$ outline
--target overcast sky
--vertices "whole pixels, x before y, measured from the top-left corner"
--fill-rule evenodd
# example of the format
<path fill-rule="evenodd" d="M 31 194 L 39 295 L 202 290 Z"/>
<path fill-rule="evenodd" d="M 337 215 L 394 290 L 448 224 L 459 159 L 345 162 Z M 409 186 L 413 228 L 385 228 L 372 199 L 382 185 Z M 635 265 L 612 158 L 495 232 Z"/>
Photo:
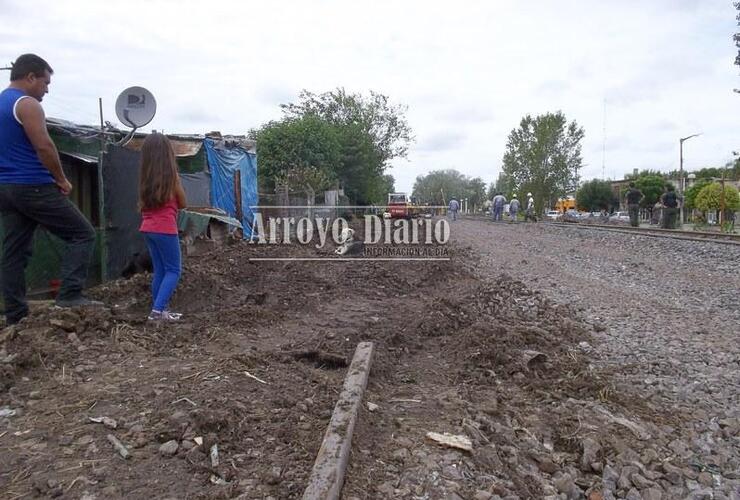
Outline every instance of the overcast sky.
<path fill-rule="evenodd" d="M 56 70 L 44 105 L 47 115 L 85 124 L 99 124 L 97 97 L 103 97 L 105 119 L 116 122 L 113 107 L 116 97 L 126 86 L 141 85 L 152 91 L 159 103 L 156 118 L 145 128 L 174 133 L 202 133 L 213 130 L 237 134 L 282 116 L 278 104 L 294 101 L 302 88 L 318 93 L 342 86 L 352 92 L 377 91 L 408 107 L 407 117 L 416 137 L 407 160 L 395 160 L 392 170 L 398 190 L 410 190 L 417 175 L 447 167 L 492 182 L 500 171 L 507 136 L 524 115 L 560 110 L 585 128 L 583 177 L 602 177 L 602 163 L 607 177 L 620 178 L 634 168 L 673 169 L 679 167 L 678 137 L 702 133 L 684 144 L 685 169 L 723 165 L 740 146 L 740 95 L 731 91 L 740 86 L 732 35 L 737 30 L 732 0 L 513 1 L 354 1 L 350 0 L 202 2 L 129 1 L 125 2 L 0 0 L 0 62 L 4 66 L 24 51 L 38 53 Z"/>

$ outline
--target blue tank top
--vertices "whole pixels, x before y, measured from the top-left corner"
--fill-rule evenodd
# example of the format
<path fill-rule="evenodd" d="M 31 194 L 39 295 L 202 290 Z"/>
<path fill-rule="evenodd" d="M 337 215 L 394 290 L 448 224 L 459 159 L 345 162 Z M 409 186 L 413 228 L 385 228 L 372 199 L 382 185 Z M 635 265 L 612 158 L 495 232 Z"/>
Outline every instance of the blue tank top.
<path fill-rule="evenodd" d="M 52 175 L 41 162 L 33 146 L 29 140 L 21 124 L 15 117 L 14 108 L 19 99 L 26 95 L 23 91 L 13 88 L 7 88 L 0 93 L 0 184 L 50 184 L 55 182 Z"/>

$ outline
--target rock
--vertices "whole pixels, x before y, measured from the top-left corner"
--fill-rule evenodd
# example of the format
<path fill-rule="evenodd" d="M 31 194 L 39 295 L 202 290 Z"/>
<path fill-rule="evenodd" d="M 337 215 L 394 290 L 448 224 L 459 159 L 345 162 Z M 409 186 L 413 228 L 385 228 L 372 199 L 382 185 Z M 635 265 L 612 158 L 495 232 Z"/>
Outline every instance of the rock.
<path fill-rule="evenodd" d="M 645 450 L 644 450 L 641 457 L 641 462 L 645 464 L 650 464 L 650 463 L 658 460 L 658 453 L 654 450 L 650 448 L 649 448 Z"/>
<path fill-rule="evenodd" d="M 627 500 L 643 500 L 642 496 L 640 494 L 636 489 L 632 488 L 628 492 L 625 498 Z"/>
<path fill-rule="evenodd" d="M 589 493 L 587 500 L 604 500 L 604 497 L 601 491 L 596 490 Z"/>
<path fill-rule="evenodd" d="M 675 454 L 681 458 L 685 459 L 691 457 L 692 453 L 686 443 L 677 439 L 672 441 L 668 444 L 668 448 L 672 450 Z"/>
<path fill-rule="evenodd" d="M 392 453 L 392 457 L 397 460 L 402 462 L 409 458 L 410 457 L 410 453 L 407 448 L 403 448 L 396 450 Z"/>
<path fill-rule="evenodd" d="M 580 498 L 580 490 L 575 484 L 571 475 L 566 472 L 555 479 L 553 483 L 558 492 L 566 494 L 569 499 L 576 498 Z"/>
<path fill-rule="evenodd" d="M 634 473 L 631 478 L 631 481 L 634 486 L 640 490 L 647 489 L 655 484 L 638 473 Z"/>
<path fill-rule="evenodd" d="M 374 412 L 379 409 L 379 405 L 369 402 L 368 403 L 367 401 L 366 406 L 369 412 Z"/>
<path fill-rule="evenodd" d="M 60 328 L 67 332 L 73 332 L 76 330 L 75 325 L 73 322 L 67 320 L 54 318 L 49 320 L 49 325 Z"/>
<path fill-rule="evenodd" d="M 640 455 L 632 449 L 628 448 L 623 451 L 617 455 L 616 459 L 618 463 L 620 463 L 624 465 L 629 464 L 633 462 L 640 462 Z"/>
<path fill-rule="evenodd" d="M 400 437 L 395 438 L 395 441 L 401 446 L 405 448 L 413 448 L 414 446 L 414 442 L 410 439 L 402 436 Z"/>
<path fill-rule="evenodd" d="M 591 472 L 591 464 L 597 461 L 599 452 L 601 448 L 600 444 L 593 439 L 587 437 L 582 440 L 581 444 L 582 448 L 581 465 L 581 469 L 585 472 Z"/>
<path fill-rule="evenodd" d="M 192 449 L 196 446 L 195 443 L 189 440 L 183 440 L 180 445 L 181 446 L 183 450 L 188 451 Z"/>
<path fill-rule="evenodd" d="M 662 494 L 663 494 L 661 489 L 657 487 L 651 487 L 640 492 L 641 496 L 642 496 L 643 500 L 662 500 Z"/>
<path fill-rule="evenodd" d="M 714 497 L 712 489 L 699 489 L 691 492 L 686 498 L 686 500 L 712 500 Z"/>
<path fill-rule="evenodd" d="M 545 473 L 549 474 L 553 474 L 559 470 L 559 466 L 557 465 L 549 459 L 544 459 L 538 462 L 538 466 L 539 470 Z"/>
<path fill-rule="evenodd" d="M 662 468 L 665 474 L 665 478 L 674 485 L 681 485 L 683 481 L 682 469 L 673 465 L 668 462 L 664 462 L 662 465 Z"/>
<path fill-rule="evenodd" d="M 713 479 L 712 475 L 708 472 L 701 472 L 698 476 L 697 480 L 700 485 L 707 487 L 712 487 L 713 485 Z"/>
<path fill-rule="evenodd" d="M 177 453 L 179 446 L 178 442 L 175 440 L 170 440 L 163 444 L 159 448 L 159 453 L 164 456 L 173 456 Z"/>
<path fill-rule="evenodd" d="M 395 488 L 391 482 L 386 482 L 377 487 L 377 491 L 381 494 L 380 498 L 393 498 Z"/>
<path fill-rule="evenodd" d="M 269 471 L 264 474 L 263 479 L 264 482 L 269 485 L 276 485 L 281 482 L 282 474 L 282 468 L 278 466 L 272 466 Z"/>
<path fill-rule="evenodd" d="M 638 468 L 634 466 L 626 466 L 622 468 L 622 470 L 619 479 L 617 483 L 618 488 L 626 490 L 631 489 L 632 485 L 631 479 L 634 474 L 638 472 Z"/>
<path fill-rule="evenodd" d="M 687 478 L 693 480 L 697 480 L 699 475 L 699 474 L 696 470 L 687 467 L 687 468 L 682 469 L 683 475 Z"/>
<path fill-rule="evenodd" d="M 477 490 L 473 496 L 473 500 L 490 500 L 493 498 L 493 494 L 489 492 L 482 490 Z"/>
<path fill-rule="evenodd" d="M 612 466 L 607 464 L 604 468 L 604 471 L 601 475 L 601 480 L 606 488 L 610 490 L 617 490 L 617 481 L 619 481 L 619 473 Z"/>
<path fill-rule="evenodd" d="M 447 479 L 451 480 L 456 481 L 463 479 L 462 475 L 458 467 L 451 465 L 449 465 L 444 467 L 442 471 L 442 475 Z"/>

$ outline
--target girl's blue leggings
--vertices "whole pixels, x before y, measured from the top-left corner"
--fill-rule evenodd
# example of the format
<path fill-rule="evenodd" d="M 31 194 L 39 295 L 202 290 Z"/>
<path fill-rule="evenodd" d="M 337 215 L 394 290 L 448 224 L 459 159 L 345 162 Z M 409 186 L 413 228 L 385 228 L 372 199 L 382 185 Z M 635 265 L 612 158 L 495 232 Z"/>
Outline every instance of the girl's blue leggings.
<path fill-rule="evenodd" d="M 177 235 L 157 233 L 143 233 L 152 259 L 153 269 L 152 289 L 153 305 L 152 309 L 158 311 L 166 310 L 170 299 L 178 283 L 181 272 L 181 259 L 179 239 Z"/>

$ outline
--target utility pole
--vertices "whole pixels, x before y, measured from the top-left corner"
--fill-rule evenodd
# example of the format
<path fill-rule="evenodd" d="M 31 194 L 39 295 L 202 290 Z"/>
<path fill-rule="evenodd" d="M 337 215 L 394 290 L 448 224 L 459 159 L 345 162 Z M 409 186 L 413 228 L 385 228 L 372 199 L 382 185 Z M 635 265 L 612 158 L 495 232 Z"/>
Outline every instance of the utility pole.
<path fill-rule="evenodd" d="M 684 190 L 683 161 L 683 145 L 684 141 L 688 140 L 694 137 L 701 135 L 701 133 L 696 133 L 698 134 L 693 134 L 686 137 L 680 138 L 679 142 L 680 144 L 680 157 L 679 180 L 679 193 L 683 198 Z M 683 217 L 684 213 L 683 208 L 683 202 L 681 202 L 679 214 L 679 224 L 683 224 Z"/>

